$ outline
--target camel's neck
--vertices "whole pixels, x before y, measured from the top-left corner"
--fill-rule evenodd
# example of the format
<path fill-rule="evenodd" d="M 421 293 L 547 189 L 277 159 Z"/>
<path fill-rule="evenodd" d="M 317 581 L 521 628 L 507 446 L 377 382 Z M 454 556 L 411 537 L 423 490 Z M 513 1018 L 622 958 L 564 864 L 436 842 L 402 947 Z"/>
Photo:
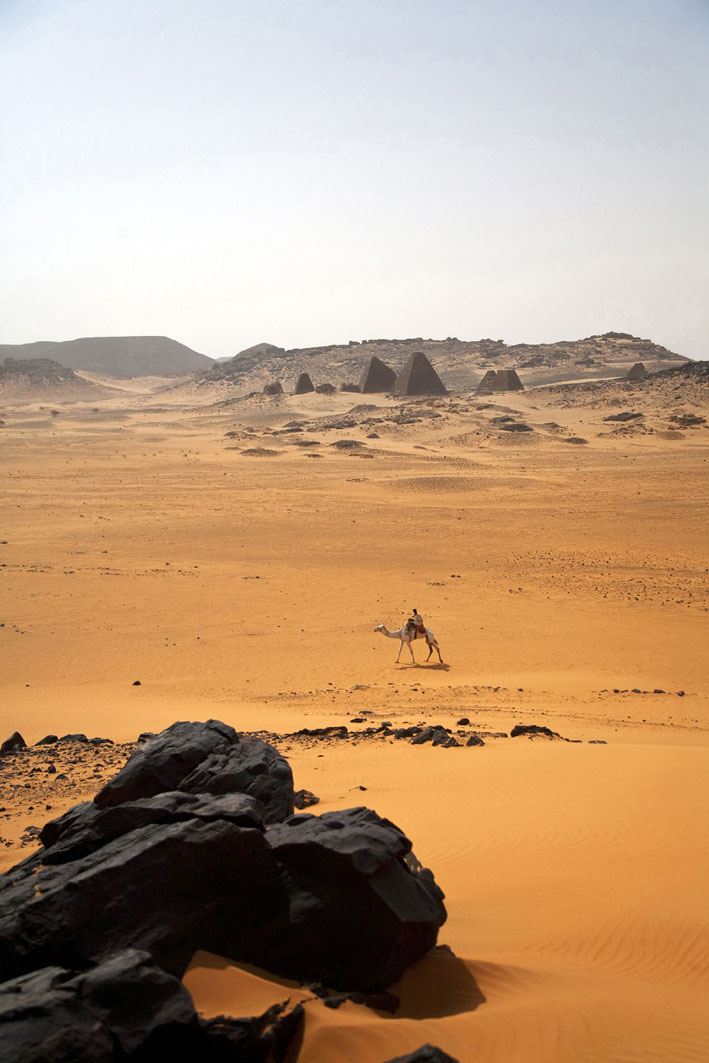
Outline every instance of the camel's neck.
<path fill-rule="evenodd" d="M 384 628 L 382 631 L 382 633 L 391 638 L 400 639 L 402 635 L 403 628 L 397 631 L 391 632 Z"/>

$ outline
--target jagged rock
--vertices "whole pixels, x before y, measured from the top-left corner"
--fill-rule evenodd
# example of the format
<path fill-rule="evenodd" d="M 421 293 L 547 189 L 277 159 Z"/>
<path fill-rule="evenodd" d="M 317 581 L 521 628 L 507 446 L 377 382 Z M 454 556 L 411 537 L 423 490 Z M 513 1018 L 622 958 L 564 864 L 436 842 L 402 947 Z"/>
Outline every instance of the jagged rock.
<path fill-rule="evenodd" d="M 302 814 L 269 828 L 267 842 L 290 884 L 290 919 L 286 928 L 251 960 L 280 974 L 307 982 L 320 981 L 334 988 L 372 990 L 394 983 L 409 964 L 426 953 L 436 943 L 437 931 L 446 918 L 442 894 L 430 871 L 420 867 L 411 852 L 411 842 L 395 825 L 365 807 L 316 815 Z"/>
<path fill-rule="evenodd" d="M 53 734 L 49 734 L 44 737 L 36 742 L 35 745 L 43 745 L 54 744 L 58 742 L 58 737 Z"/>
<path fill-rule="evenodd" d="M 397 375 L 394 387 L 395 393 L 401 395 L 443 395 L 447 394 L 446 388 L 425 354 L 421 351 L 416 351 L 410 357 L 401 372 Z"/>
<path fill-rule="evenodd" d="M 456 1059 L 437 1047 L 430 1044 L 425 1044 L 413 1052 L 404 1056 L 396 1057 L 386 1062 L 388 1063 L 459 1063 Z"/>
<path fill-rule="evenodd" d="M 471 735 L 466 742 L 466 746 L 472 747 L 485 745 L 483 738 L 478 735 Z"/>
<path fill-rule="evenodd" d="M 296 809 L 301 810 L 311 807 L 319 803 L 320 799 L 310 791 L 305 789 L 300 789 L 294 795 L 294 804 Z"/>
<path fill-rule="evenodd" d="M 520 736 L 531 735 L 543 735 L 550 738 L 558 738 L 562 736 L 547 727 L 538 725 L 517 725 L 509 732 L 512 738 Z"/>
<path fill-rule="evenodd" d="M 231 727 L 218 721 L 211 720 L 204 723 L 179 722 L 172 725 L 155 738 L 147 742 L 132 755 L 124 767 L 94 798 L 95 804 L 103 808 L 173 790 L 196 794 L 246 793 L 260 801 L 265 810 L 265 822 L 271 823 L 290 815 L 293 810 L 293 785 L 291 767 L 272 746 L 255 738 L 240 735 Z"/>
<path fill-rule="evenodd" d="M 393 390 L 396 379 L 396 374 L 392 369 L 376 356 L 372 356 L 360 379 L 360 392 L 365 393 L 385 393 Z"/>
<path fill-rule="evenodd" d="M 195 819 L 209 822 L 222 819 L 243 827 L 263 828 L 263 806 L 254 798 L 244 794 L 228 794 L 215 797 L 207 794 L 189 794 L 173 791 L 103 809 L 90 802 L 77 805 L 60 817 L 47 823 L 40 832 L 40 839 L 46 851 L 42 856 L 42 862 L 46 865 L 65 863 L 96 851 L 108 842 L 135 829 L 152 824 L 165 824 L 183 822 Z"/>
<path fill-rule="evenodd" d="M 449 731 L 440 725 L 437 725 L 428 727 L 421 731 L 413 737 L 411 744 L 423 744 L 429 741 L 434 745 L 438 745 L 443 744 L 449 735 Z"/>
<path fill-rule="evenodd" d="M 300 375 L 297 381 L 294 394 L 298 395 L 314 392 L 315 388 L 308 373 L 304 372 L 300 374 Z"/>
<path fill-rule="evenodd" d="M 26 743 L 22 735 L 16 731 L 6 740 L 0 746 L 0 755 L 4 755 L 10 753 L 26 748 Z"/>
<path fill-rule="evenodd" d="M 149 950 L 163 969 L 179 977 L 196 949 L 203 948 L 237 959 L 254 950 L 260 936 L 288 922 L 287 894 L 279 879 L 278 868 L 261 830 L 243 828 L 225 820 L 207 821 L 193 819 L 169 824 L 152 823 L 115 838 L 89 854 L 57 865 L 42 864 L 42 850 L 6 874 L 0 896 L 0 966 L 10 978 L 48 964 L 82 968 L 128 946 Z"/>
<path fill-rule="evenodd" d="M 89 741 L 87 736 L 83 733 L 74 733 L 61 736 L 58 740 L 60 742 L 76 742 L 88 744 Z"/>
<path fill-rule="evenodd" d="M 206 1063 L 228 1060 L 246 1063 L 280 1063 L 303 1020 L 303 1012 L 300 1006 L 283 1015 L 284 1005 L 276 1005 L 259 1018 L 202 1020 L 196 1013 L 191 997 L 179 981 L 156 966 L 148 952 L 125 950 L 89 971 L 79 973 L 55 965 L 0 985 L 0 1060 L 15 1063 L 107 1063 L 130 1060 L 135 1063 L 183 1063 L 197 1059 Z"/>

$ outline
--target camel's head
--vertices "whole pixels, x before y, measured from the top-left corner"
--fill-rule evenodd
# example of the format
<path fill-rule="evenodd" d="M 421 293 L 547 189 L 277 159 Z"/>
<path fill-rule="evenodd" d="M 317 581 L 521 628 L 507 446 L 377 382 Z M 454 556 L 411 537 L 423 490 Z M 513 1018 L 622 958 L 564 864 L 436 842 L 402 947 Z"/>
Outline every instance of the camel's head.
<path fill-rule="evenodd" d="M 379 624 L 374 628 L 374 632 L 382 632 L 386 629 L 385 628 L 383 624 Z"/>

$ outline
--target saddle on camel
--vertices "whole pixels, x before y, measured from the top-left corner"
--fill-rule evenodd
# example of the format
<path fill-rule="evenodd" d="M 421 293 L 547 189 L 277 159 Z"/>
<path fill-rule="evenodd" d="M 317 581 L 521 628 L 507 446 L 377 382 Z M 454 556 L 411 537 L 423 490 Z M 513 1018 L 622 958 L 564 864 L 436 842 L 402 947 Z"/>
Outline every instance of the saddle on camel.
<path fill-rule="evenodd" d="M 407 622 L 407 626 L 415 631 L 414 638 L 424 637 L 429 645 L 430 645 L 424 622 L 422 617 L 415 607 L 413 610 L 413 615 Z"/>

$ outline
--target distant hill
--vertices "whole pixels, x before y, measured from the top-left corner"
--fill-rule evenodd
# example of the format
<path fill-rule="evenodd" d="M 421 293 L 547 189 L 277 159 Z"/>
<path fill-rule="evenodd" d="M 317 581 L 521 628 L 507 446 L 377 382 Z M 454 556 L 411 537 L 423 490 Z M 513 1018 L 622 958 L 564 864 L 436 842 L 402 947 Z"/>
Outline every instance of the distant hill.
<path fill-rule="evenodd" d="M 91 399 L 111 395 L 113 390 L 83 379 L 72 370 L 50 359 L 37 357 L 28 359 L 16 359 L 9 357 L 0 362 L 0 399 L 7 401 L 32 401 L 38 399 L 44 399 L 57 401 L 68 399 Z"/>
<path fill-rule="evenodd" d="M 199 374 L 192 383 L 199 388 L 213 387 L 220 391 L 235 389 L 242 394 L 261 390 L 267 384 L 280 379 L 286 391 L 292 391 L 300 374 L 306 371 L 315 384 L 328 383 L 336 385 L 357 382 L 373 355 L 399 373 L 413 352 L 423 351 L 449 391 L 464 391 L 474 389 L 488 369 L 515 369 L 526 386 L 570 380 L 623 376 L 635 362 L 642 361 L 651 373 L 684 363 L 689 360 L 650 341 L 619 332 L 610 332 L 578 340 L 543 344 L 507 344 L 500 340 L 487 339 L 463 341 L 451 336 L 443 341 L 418 337 L 399 340 L 375 339 L 300 349 L 285 349 L 266 343 L 257 344 Z"/>
<path fill-rule="evenodd" d="M 154 336 L 137 337 L 98 337 L 59 342 L 43 341 L 19 345 L 0 345 L 0 358 L 9 356 L 22 359 L 50 358 L 66 367 L 122 378 L 141 376 L 161 376 L 180 375 L 205 369 L 213 364 L 213 360 L 168 337 Z"/>

